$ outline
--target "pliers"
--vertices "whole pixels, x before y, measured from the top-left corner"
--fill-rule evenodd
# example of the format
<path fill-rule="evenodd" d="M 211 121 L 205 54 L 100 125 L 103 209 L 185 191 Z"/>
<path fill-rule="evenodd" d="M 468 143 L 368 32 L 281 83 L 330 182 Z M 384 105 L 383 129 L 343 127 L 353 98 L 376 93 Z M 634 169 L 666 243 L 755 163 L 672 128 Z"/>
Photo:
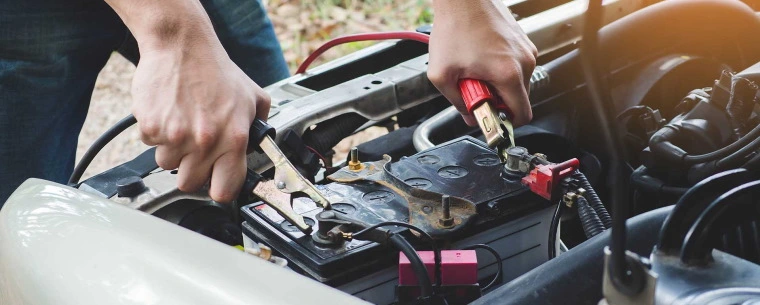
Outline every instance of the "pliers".
<path fill-rule="evenodd" d="M 486 142 L 489 147 L 496 149 L 502 163 L 506 162 L 507 154 L 507 149 L 515 146 L 513 126 L 509 119 L 512 113 L 508 106 L 502 101 L 492 94 L 488 86 L 485 82 L 474 79 L 461 79 L 458 83 L 463 100 L 468 112 L 475 116 L 478 124 L 485 137 Z"/>
<path fill-rule="evenodd" d="M 325 210 L 331 209 L 330 203 L 316 188 L 313 184 L 303 177 L 278 147 L 273 139 L 276 134 L 276 130 L 261 119 L 255 119 L 250 128 L 249 148 L 265 154 L 273 162 L 275 171 L 273 179 L 265 179 L 259 174 L 249 169 L 239 199 L 247 201 L 254 198 L 258 198 L 274 209 L 283 217 L 305 234 L 311 234 L 312 228 L 305 222 L 303 217 L 295 212 L 292 207 L 294 195 L 306 195 Z"/>

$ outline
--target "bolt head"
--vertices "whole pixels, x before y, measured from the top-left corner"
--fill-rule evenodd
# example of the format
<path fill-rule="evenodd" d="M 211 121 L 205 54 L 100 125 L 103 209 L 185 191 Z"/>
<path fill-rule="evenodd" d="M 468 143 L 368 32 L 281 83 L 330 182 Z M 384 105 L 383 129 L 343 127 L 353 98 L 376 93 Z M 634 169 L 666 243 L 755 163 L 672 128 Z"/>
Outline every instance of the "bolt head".
<path fill-rule="evenodd" d="M 450 228 L 454 226 L 454 218 L 442 218 L 438 220 L 440 226 L 444 228 Z"/>
<path fill-rule="evenodd" d="M 286 185 L 284 181 L 279 181 L 276 183 L 276 187 L 279 189 L 283 189 L 287 186 Z"/>

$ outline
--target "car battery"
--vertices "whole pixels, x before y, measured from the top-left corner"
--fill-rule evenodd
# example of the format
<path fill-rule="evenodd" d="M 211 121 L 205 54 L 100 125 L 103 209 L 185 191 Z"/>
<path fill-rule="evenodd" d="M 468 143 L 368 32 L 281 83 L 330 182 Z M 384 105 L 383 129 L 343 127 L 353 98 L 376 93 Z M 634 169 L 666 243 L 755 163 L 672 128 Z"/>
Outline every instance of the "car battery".
<path fill-rule="evenodd" d="M 447 247 L 453 249 L 477 243 L 488 244 L 499 252 L 503 263 L 504 280 L 510 280 L 548 260 L 548 244 L 551 219 L 556 205 L 534 194 L 520 182 L 520 178 L 506 174 L 496 153 L 480 141 L 471 137 L 461 137 L 394 162 L 388 168 L 392 175 L 412 187 L 466 199 L 475 205 L 476 213 L 465 228 L 442 238 Z M 321 245 L 289 223 L 274 210 L 262 201 L 242 207 L 244 219 L 243 228 L 246 237 L 270 246 L 275 253 L 289 260 L 291 268 L 316 280 L 377 304 L 393 303 L 395 287 L 398 283 L 397 264 L 399 259 L 397 250 L 370 241 L 352 240 L 337 246 Z M 371 181 L 360 181 L 355 183 L 342 183 L 332 182 L 316 186 L 332 204 L 333 210 L 359 219 L 370 224 L 388 221 L 409 222 L 408 197 L 392 189 Z M 315 216 L 323 210 L 307 198 L 295 198 L 293 204 L 294 211 L 303 216 L 307 224 L 313 225 L 315 235 L 319 227 Z M 479 269 L 478 278 L 486 284 L 496 272 L 496 259 L 485 252 L 478 253 Z M 418 240 L 405 229 L 398 229 L 420 248 L 430 248 L 424 240 Z"/>

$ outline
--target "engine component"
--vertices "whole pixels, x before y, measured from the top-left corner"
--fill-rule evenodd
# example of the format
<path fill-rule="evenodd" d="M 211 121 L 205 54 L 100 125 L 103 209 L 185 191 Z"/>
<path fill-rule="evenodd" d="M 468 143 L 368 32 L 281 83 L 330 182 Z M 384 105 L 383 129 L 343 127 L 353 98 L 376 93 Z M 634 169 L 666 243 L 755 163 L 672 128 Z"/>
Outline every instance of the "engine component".
<path fill-rule="evenodd" d="M 470 137 L 463 137 L 394 162 L 383 161 L 363 163 L 363 169 L 356 171 L 344 168 L 330 177 L 337 182 L 316 186 L 332 203 L 333 212 L 340 220 L 343 215 L 367 224 L 396 221 L 417 225 L 437 238 L 451 243 L 453 247 L 479 243 L 499 245 L 498 255 L 502 257 L 504 278 L 508 280 L 547 260 L 549 229 L 554 210 L 552 203 L 534 194 L 520 180 L 521 176 L 506 175 L 497 155 L 483 143 Z M 393 301 L 397 273 L 393 271 L 395 252 L 376 243 L 357 240 L 321 243 L 315 236 L 324 230 L 328 231 L 340 224 L 333 220 L 326 222 L 322 211 L 306 198 L 296 198 L 292 209 L 316 229 L 311 235 L 305 235 L 286 221 L 270 207 L 260 202 L 243 207 L 245 222 L 243 226 L 246 236 L 266 244 L 291 261 L 291 267 L 309 276 L 374 303 L 389 304 Z M 484 260 L 478 277 L 489 281 L 493 279 L 493 258 Z M 444 193 L 450 196 L 448 210 L 441 201 Z M 454 218 L 453 227 L 440 219 Z M 406 230 L 396 231 L 405 234 Z"/>
<path fill-rule="evenodd" d="M 674 203 L 690 186 L 718 172 L 746 166 L 753 167 L 752 158 L 756 157 L 760 144 L 760 128 L 758 116 L 754 111 L 757 102 L 756 95 L 760 92 L 752 79 L 752 66 L 745 71 L 735 74 L 725 70 L 711 88 L 697 89 L 689 93 L 675 109 L 681 112 L 666 125 L 653 134 L 646 149 L 641 154 L 642 166 L 634 171 L 631 177 L 631 181 L 636 190 L 637 198 L 635 204 L 638 211 L 645 211 L 653 207 Z"/>
<path fill-rule="evenodd" d="M 688 191 L 680 200 L 662 227 L 659 244 L 651 256 L 651 262 L 640 259 L 633 260 L 646 263 L 640 266 L 645 274 L 646 283 L 643 291 L 635 297 L 643 304 L 748 304 L 760 300 L 760 266 L 752 262 L 726 253 L 717 249 L 724 245 L 725 234 L 737 232 L 741 235 L 746 231 L 741 224 L 748 222 L 753 223 L 760 221 L 760 215 L 756 198 L 760 197 L 760 182 L 746 170 L 739 169 L 718 174 L 703 181 Z M 620 304 L 618 300 L 623 300 L 619 292 L 613 289 L 605 273 L 604 294 L 610 304 Z M 738 254 L 750 254 L 749 259 L 755 259 L 756 249 L 742 251 Z M 757 243 L 748 243 L 749 248 L 756 248 Z M 752 228 L 748 235 L 757 234 Z"/>

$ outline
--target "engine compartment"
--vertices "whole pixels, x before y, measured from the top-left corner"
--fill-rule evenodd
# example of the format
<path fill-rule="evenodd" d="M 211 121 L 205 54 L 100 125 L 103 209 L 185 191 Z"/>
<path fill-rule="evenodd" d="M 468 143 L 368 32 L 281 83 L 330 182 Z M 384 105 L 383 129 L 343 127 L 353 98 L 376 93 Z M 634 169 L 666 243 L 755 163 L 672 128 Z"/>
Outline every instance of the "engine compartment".
<path fill-rule="evenodd" d="M 292 208 L 312 229 L 306 233 L 258 198 L 242 198 L 229 205 L 212 202 L 203 190 L 193 195 L 176 190 L 176 172 L 157 168 L 152 148 L 133 160 L 77 184 L 77 189 L 152 215 L 231 246 L 239 246 L 247 252 L 315 281 L 375 304 L 412 304 L 419 302 L 500 304 L 575 303 L 621 300 L 603 267 L 611 220 L 607 210 L 611 197 L 611 160 L 596 118 L 588 103 L 590 98 L 576 44 L 557 38 L 546 44 L 530 83 L 534 121 L 515 130 L 515 147 L 505 165 L 485 143 L 479 129 L 468 127 L 426 78 L 426 46 L 409 40 L 381 43 L 265 88 L 273 97 L 269 123 L 277 129 L 277 142 L 292 164 L 333 204 L 327 211 L 307 197 L 294 198 Z M 760 160 L 760 117 L 757 113 L 760 72 L 760 20 L 750 8 L 736 1 L 666 1 L 638 10 L 646 4 L 633 1 L 608 4 L 608 10 L 637 11 L 606 26 L 599 32 L 600 52 L 616 118 L 624 145 L 629 209 L 639 216 L 629 219 L 627 246 L 636 254 L 647 285 L 637 293 L 653 292 L 634 304 L 742 304 L 760 298 L 760 213 L 755 196 Z M 439 300 L 419 299 L 423 291 L 415 285 L 402 284 L 399 253 L 392 236 L 401 236 L 417 250 L 475 251 L 469 246 L 486 245 L 477 250 L 476 283 L 443 285 L 452 276 L 439 273 L 455 264 L 438 260 L 427 270 Z M 388 129 L 386 134 L 358 145 L 343 161 L 333 165 L 334 147 L 343 139 L 372 126 Z M 271 162 L 260 152 L 248 155 L 249 169 L 267 177 L 274 175 Z M 542 30 L 557 30 L 562 23 L 544 23 Z M 385 223 L 390 226 L 380 231 L 372 226 Z M 401 222 L 414 227 L 391 226 Z M 731 201 L 730 209 L 720 204 Z"/>

